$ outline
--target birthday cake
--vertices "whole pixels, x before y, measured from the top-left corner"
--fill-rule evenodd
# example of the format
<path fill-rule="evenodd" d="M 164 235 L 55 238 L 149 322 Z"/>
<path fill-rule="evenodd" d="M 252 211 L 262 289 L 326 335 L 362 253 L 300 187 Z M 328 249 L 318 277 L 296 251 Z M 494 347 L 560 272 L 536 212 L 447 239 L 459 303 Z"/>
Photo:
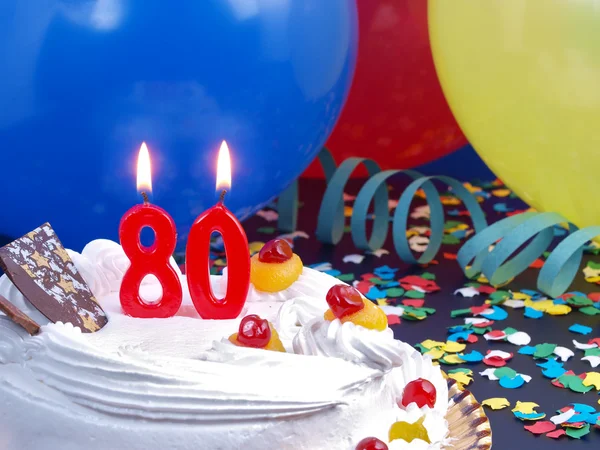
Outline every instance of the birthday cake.
<path fill-rule="evenodd" d="M 96 332 L 82 333 L 82 326 L 51 321 L 20 292 L 6 275 L 0 279 L 0 295 L 41 327 L 38 333 L 31 333 L 4 314 L 0 318 L 0 447 L 7 449 L 176 449 L 308 449 L 312 450 L 441 449 L 448 443 L 446 415 L 448 404 L 448 386 L 439 367 L 406 343 L 394 339 L 383 311 L 353 288 L 328 275 L 302 266 L 301 260 L 278 242 L 259 254 L 252 259 L 252 283 L 242 314 L 234 320 L 202 320 L 188 295 L 187 279 L 172 260 L 172 266 L 183 284 L 183 302 L 174 318 L 139 319 L 123 314 L 119 298 L 119 287 L 130 262 L 119 244 L 105 240 L 95 240 L 78 253 L 67 250 L 72 273 L 80 275 L 106 315 L 107 323 Z M 139 291 L 147 301 L 160 297 L 161 287 L 156 281 L 144 280 Z M 216 297 L 225 295 L 227 272 L 210 278 Z M 68 282 L 77 287 L 79 277 Z M 91 316 L 82 316 L 88 324 Z"/>

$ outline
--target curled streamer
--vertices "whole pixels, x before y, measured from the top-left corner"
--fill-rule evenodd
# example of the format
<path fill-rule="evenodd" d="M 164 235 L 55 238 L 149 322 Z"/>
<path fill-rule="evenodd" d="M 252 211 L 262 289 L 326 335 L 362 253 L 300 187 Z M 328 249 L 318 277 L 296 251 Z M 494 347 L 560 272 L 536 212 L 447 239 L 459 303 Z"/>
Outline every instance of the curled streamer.
<path fill-rule="evenodd" d="M 324 243 L 337 244 L 343 236 L 345 222 L 343 193 L 350 176 L 359 165 L 365 165 L 370 177 L 356 196 L 350 223 L 352 239 L 357 247 L 363 250 L 374 251 L 384 245 L 389 229 L 389 220 L 387 179 L 397 176 L 406 176 L 413 180 L 400 196 L 392 219 L 392 234 L 395 250 L 402 261 L 413 264 L 424 264 L 433 260 L 442 245 L 444 226 L 444 210 L 439 194 L 432 181 L 437 180 L 448 185 L 470 213 L 475 233 L 458 251 L 457 260 L 466 276 L 472 278 L 482 273 L 495 286 L 503 284 L 524 271 L 547 250 L 554 238 L 554 225 L 567 223 L 569 235 L 550 253 L 540 272 L 537 284 L 539 290 L 553 297 L 560 295 L 566 291 L 577 273 L 586 243 L 600 234 L 600 226 L 588 227 L 580 230 L 559 214 L 528 212 L 508 217 L 488 226 L 484 213 L 474 196 L 456 179 L 445 176 L 425 176 L 414 170 L 390 170 L 382 171 L 375 161 L 363 158 L 348 158 L 337 167 L 331 154 L 326 148 L 319 153 L 319 160 L 323 169 L 327 186 L 319 211 L 316 234 L 317 238 Z M 423 189 L 430 212 L 430 242 L 425 252 L 417 259 L 412 253 L 406 233 L 411 202 L 419 189 Z M 298 203 L 298 182 L 296 181 L 278 198 L 279 229 L 290 231 L 296 230 Z M 369 207 L 372 202 L 374 214 L 371 236 L 367 236 L 366 226 Z M 529 240 L 528 244 L 511 258 Z M 489 247 L 494 244 L 494 248 L 490 252 Z"/>

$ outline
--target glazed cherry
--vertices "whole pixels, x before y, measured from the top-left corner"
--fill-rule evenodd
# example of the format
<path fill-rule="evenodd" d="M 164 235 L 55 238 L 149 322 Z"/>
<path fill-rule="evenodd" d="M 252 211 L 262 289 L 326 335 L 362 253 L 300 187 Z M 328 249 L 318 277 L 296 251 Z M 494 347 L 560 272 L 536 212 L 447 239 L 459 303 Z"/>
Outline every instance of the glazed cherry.
<path fill-rule="evenodd" d="M 409 404 L 414 402 L 420 408 L 426 405 L 433 409 L 436 401 L 436 390 L 434 386 L 430 381 L 420 378 L 419 378 L 407 384 L 403 393 L 402 406 L 407 407 Z"/>
<path fill-rule="evenodd" d="M 262 262 L 267 263 L 281 263 L 286 261 L 292 258 L 293 254 L 292 248 L 286 240 L 282 239 L 275 239 L 266 243 L 262 248 L 259 253 L 258 259 Z"/>
<path fill-rule="evenodd" d="M 364 308 L 364 305 L 362 296 L 354 287 L 343 284 L 339 284 L 331 287 L 326 296 L 326 300 L 335 317 L 339 318 L 356 313 Z"/>
<path fill-rule="evenodd" d="M 244 346 L 256 348 L 265 348 L 271 339 L 271 330 L 268 322 L 266 319 L 262 319 L 257 315 L 248 315 L 242 319 L 239 328 L 237 340 Z"/>
<path fill-rule="evenodd" d="M 369 437 L 360 441 L 356 446 L 356 450 L 388 450 L 388 447 L 386 443 L 374 437 Z"/>

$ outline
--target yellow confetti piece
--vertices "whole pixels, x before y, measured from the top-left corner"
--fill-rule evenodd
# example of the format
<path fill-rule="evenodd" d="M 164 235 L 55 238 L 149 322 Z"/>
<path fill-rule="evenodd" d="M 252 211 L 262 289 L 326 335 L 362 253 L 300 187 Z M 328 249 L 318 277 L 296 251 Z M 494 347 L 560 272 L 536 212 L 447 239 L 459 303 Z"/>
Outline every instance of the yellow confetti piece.
<path fill-rule="evenodd" d="M 513 292 L 512 295 L 512 299 L 521 300 L 530 300 L 531 298 L 531 296 L 521 292 Z"/>
<path fill-rule="evenodd" d="M 353 212 L 353 207 L 351 206 L 345 206 L 344 209 L 344 216 L 347 217 L 351 217 Z"/>
<path fill-rule="evenodd" d="M 452 197 L 444 196 L 442 197 L 441 198 L 441 203 L 444 205 L 449 205 L 454 206 L 459 205 L 462 203 L 461 202 L 458 198 Z"/>
<path fill-rule="evenodd" d="M 425 348 L 429 350 L 433 348 L 442 348 L 445 346 L 445 342 L 436 341 L 429 339 L 428 339 L 420 343 Z"/>
<path fill-rule="evenodd" d="M 540 406 L 537 403 L 533 402 L 525 402 L 517 401 L 516 405 L 515 406 L 512 410 L 512 412 L 520 412 L 524 414 L 528 414 L 535 413 L 535 408 Z"/>
<path fill-rule="evenodd" d="M 529 307 L 534 309 L 538 311 L 545 312 L 552 307 L 555 306 L 552 300 L 545 300 L 533 301 L 529 299 L 524 301 L 524 305 L 525 307 Z"/>
<path fill-rule="evenodd" d="M 217 266 L 224 266 L 226 265 L 226 261 L 223 259 L 218 259 L 214 261 L 214 265 Z"/>
<path fill-rule="evenodd" d="M 500 410 L 510 406 L 510 402 L 505 398 L 491 398 L 484 400 L 482 403 L 483 406 L 487 406 L 493 410 Z"/>
<path fill-rule="evenodd" d="M 557 315 L 564 315 L 569 314 L 572 310 L 572 309 L 569 305 L 559 304 L 558 305 L 554 305 L 546 310 L 546 313 L 552 315 L 556 316 Z"/>
<path fill-rule="evenodd" d="M 466 362 L 456 354 L 446 354 L 441 362 L 447 364 L 451 365 L 452 364 L 460 364 Z"/>
<path fill-rule="evenodd" d="M 458 372 L 454 373 L 448 374 L 448 377 L 455 380 L 465 386 L 469 385 L 473 380 L 472 378 L 472 374 L 468 374 L 463 372 Z"/>
<path fill-rule="evenodd" d="M 423 354 L 430 356 L 432 360 L 437 360 L 441 358 L 444 355 L 445 351 L 439 348 L 435 348 Z"/>
<path fill-rule="evenodd" d="M 445 230 L 446 233 L 451 233 L 457 231 L 469 229 L 469 225 L 462 223 L 464 224 L 457 224 L 455 227 L 451 228 Z"/>
<path fill-rule="evenodd" d="M 596 390 L 600 390 L 600 373 L 596 372 L 587 372 L 586 377 L 583 381 L 583 385 L 586 386 L 594 386 Z"/>
<path fill-rule="evenodd" d="M 254 242 L 250 242 L 249 245 L 249 250 L 251 255 L 252 255 L 260 251 L 265 244 L 264 242 L 260 242 L 256 241 Z"/>
<path fill-rule="evenodd" d="M 406 231 L 406 237 L 409 238 L 414 236 L 418 236 L 420 235 L 417 231 L 413 229 L 410 229 Z"/>
<path fill-rule="evenodd" d="M 497 197 L 506 197 L 510 195 L 511 193 L 512 192 L 508 189 L 497 189 L 492 191 L 491 190 L 491 194 Z"/>
<path fill-rule="evenodd" d="M 388 304 L 386 299 L 376 299 L 378 305 L 381 306 L 387 306 Z"/>
<path fill-rule="evenodd" d="M 447 341 L 444 346 L 443 348 L 446 352 L 451 353 L 457 353 L 461 352 L 466 349 L 466 344 L 453 341 Z"/>
<path fill-rule="evenodd" d="M 588 266 L 585 266 L 582 271 L 586 279 L 591 278 L 600 277 L 600 269 L 596 269 Z"/>
<path fill-rule="evenodd" d="M 481 188 L 476 186 L 473 186 L 472 184 L 468 182 L 464 182 L 463 185 L 470 193 L 480 192 L 481 190 Z"/>
<path fill-rule="evenodd" d="M 600 283 L 600 276 L 597 276 L 593 277 L 585 277 L 585 281 L 589 283 Z"/>

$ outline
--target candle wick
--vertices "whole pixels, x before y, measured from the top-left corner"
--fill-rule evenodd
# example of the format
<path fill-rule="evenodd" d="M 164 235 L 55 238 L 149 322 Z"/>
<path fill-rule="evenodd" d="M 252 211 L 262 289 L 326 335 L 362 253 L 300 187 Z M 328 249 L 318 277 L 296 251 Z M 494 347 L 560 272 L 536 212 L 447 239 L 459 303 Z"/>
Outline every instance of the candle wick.
<path fill-rule="evenodd" d="M 219 201 L 219 203 L 223 203 L 225 195 L 226 195 L 227 191 L 224 189 L 223 189 L 220 194 Z"/>
<path fill-rule="evenodd" d="M 144 204 L 148 204 L 149 202 L 148 196 L 146 192 L 142 191 L 141 193 L 144 203 Z"/>

